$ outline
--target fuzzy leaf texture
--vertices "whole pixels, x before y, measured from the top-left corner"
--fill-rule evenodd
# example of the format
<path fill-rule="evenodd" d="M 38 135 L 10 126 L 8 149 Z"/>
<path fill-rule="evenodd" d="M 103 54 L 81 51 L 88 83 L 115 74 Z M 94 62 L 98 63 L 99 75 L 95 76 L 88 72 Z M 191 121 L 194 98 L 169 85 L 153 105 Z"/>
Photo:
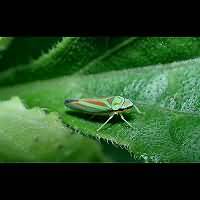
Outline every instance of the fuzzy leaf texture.
<path fill-rule="evenodd" d="M 138 158 L 143 157 L 149 161 L 158 162 L 172 162 L 199 161 L 199 138 L 200 125 L 199 108 L 199 75 L 200 71 L 199 67 L 200 63 L 199 59 L 170 64 L 144 68 L 104 73 L 97 75 L 66 77 L 40 82 L 42 81 L 9 88 L 5 88 L 1 90 L 1 96 L 5 98 L 9 98 L 17 93 L 29 106 L 37 106 L 49 108 L 52 111 L 57 111 L 63 119 L 65 123 L 80 131 L 87 136 L 99 137 L 125 147 Z M 88 115 L 84 115 L 68 110 L 66 113 L 63 102 L 65 98 L 78 97 L 76 98 L 101 96 L 120 95 L 128 97 L 133 100 L 136 104 L 145 114 L 141 115 L 135 112 L 131 112 L 127 119 L 134 127 L 134 129 L 129 128 L 119 119 L 112 120 L 109 125 L 98 134 L 95 130 L 104 122 L 106 118 L 92 118 Z"/>

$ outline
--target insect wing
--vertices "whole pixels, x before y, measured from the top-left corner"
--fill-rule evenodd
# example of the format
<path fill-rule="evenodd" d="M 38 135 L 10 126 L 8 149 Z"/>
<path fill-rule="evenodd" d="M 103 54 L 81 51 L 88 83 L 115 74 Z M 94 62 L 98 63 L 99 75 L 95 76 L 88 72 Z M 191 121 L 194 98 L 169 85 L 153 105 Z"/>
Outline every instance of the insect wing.
<path fill-rule="evenodd" d="M 106 99 L 100 98 L 98 99 L 87 99 L 71 100 L 72 101 L 68 100 L 65 101 L 65 105 L 69 107 L 70 108 L 81 111 L 85 112 L 96 113 L 104 113 L 110 111 L 111 111 L 111 109 L 110 105 Z"/>

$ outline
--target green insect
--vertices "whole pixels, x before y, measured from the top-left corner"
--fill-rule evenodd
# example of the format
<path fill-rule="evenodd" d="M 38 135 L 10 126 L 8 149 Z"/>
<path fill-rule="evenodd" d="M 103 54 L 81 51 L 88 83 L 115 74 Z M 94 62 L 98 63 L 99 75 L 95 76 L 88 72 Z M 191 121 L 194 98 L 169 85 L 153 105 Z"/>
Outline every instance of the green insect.
<path fill-rule="evenodd" d="M 75 99 L 66 99 L 64 103 L 65 105 L 66 106 L 72 109 L 73 109 L 87 113 L 90 113 L 94 115 L 109 115 L 109 117 L 105 123 L 100 126 L 97 130 L 98 132 L 104 126 L 112 119 L 114 115 L 120 115 L 121 119 L 126 122 L 129 126 L 133 128 L 129 122 L 125 120 L 125 119 L 122 114 L 124 112 L 130 111 L 130 110 L 133 106 L 139 114 L 143 113 L 128 99 L 120 96 L 113 96 L 111 97 L 107 97 L 97 98 L 91 99 L 93 98 Z"/>

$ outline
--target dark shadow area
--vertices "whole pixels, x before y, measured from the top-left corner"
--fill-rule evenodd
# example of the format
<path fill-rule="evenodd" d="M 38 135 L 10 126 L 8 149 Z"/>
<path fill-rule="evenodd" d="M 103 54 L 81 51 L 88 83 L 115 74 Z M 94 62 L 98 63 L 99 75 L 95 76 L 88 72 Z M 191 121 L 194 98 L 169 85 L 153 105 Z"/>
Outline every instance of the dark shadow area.
<path fill-rule="evenodd" d="M 142 160 L 136 160 L 133 155 L 132 155 L 125 149 L 121 148 L 116 145 L 114 145 L 110 143 L 106 143 L 106 142 L 101 140 L 101 144 L 103 148 L 103 152 L 114 162 L 127 163 L 144 163 L 144 161 Z"/>
<path fill-rule="evenodd" d="M 66 111 L 65 113 L 70 115 L 73 116 L 84 119 L 84 120 L 96 122 L 103 123 L 109 118 L 109 115 L 95 115 L 87 113 L 84 113 L 76 111 Z M 114 124 L 122 122 L 124 123 L 124 122 L 119 115 L 115 115 L 109 122 L 109 123 Z M 126 113 L 122 115 L 124 116 L 124 118 L 128 121 L 132 120 L 131 119 L 131 118 L 130 114 Z"/>

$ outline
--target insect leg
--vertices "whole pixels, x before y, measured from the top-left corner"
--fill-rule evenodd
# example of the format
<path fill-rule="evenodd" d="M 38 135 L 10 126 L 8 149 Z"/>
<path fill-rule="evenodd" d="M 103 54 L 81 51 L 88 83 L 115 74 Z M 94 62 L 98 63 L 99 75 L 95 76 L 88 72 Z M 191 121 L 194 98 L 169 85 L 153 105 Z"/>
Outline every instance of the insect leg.
<path fill-rule="evenodd" d="M 130 123 L 126 120 L 125 119 L 121 113 L 119 113 L 119 114 L 123 121 L 125 121 L 129 126 L 133 128 Z"/>
<path fill-rule="evenodd" d="M 143 114 L 144 113 L 140 111 L 136 105 L 133 105 L 136 110 L 139 114 Z"/>
<path fill-rule="evenodd" d="M 101 126 L 98 130 L 97 128 L 97 132 L 104 126 L 109 122 L 107 121 L 110 121 L 113 117 L 115 114 L 115 113 L 111 115 L 106 122 L 102 125 Z"/>

